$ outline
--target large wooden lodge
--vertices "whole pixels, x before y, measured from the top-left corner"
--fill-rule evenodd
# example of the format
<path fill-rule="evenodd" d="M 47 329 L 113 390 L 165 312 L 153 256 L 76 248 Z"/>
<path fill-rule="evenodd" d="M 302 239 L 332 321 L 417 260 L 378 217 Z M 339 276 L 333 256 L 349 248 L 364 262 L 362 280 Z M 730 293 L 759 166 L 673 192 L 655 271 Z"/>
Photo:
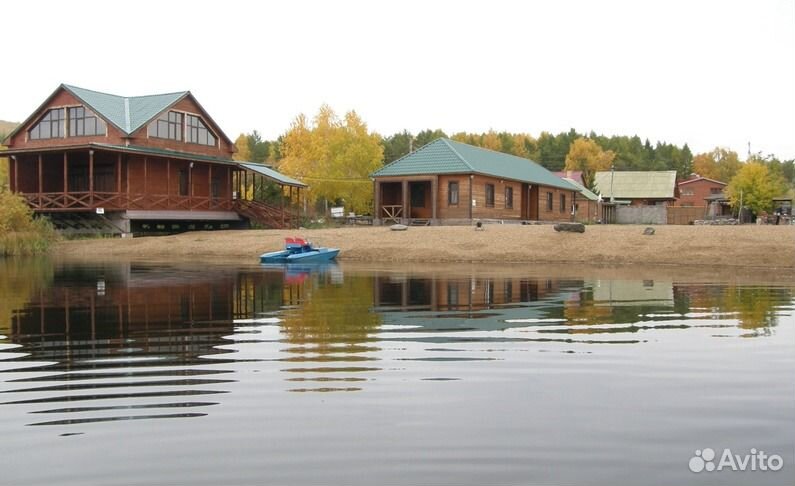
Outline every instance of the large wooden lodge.
<path fill-rule="evenodd" d="M 303 183 L 279 173 L 266 165 L 231 160 L 236 147 L 189 91 L 133 97 L 117 96 L 62 84 L 22 123 L 5 140 L 8 150 L 2 155 L 10 157 L 10 189 L 24 197 L 35 212 L 48 215 L 60 226 L 96 230 L 104 224 L 116 232 L 165 232 L 242 226 L 252 221 L 267 227 L 297 227 Z M 282 197 L 277 203 L 256 200 L 266 182 L 280 185 Z"/>

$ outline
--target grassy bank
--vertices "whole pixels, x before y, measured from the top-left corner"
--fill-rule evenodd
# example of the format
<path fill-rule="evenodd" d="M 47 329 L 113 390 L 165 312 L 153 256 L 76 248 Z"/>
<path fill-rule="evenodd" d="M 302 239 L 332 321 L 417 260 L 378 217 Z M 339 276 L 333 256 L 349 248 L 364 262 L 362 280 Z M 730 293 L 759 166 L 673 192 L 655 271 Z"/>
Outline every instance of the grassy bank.
<path fill-rule="evenodd" d="M 391 262 L 463 262 L 597 264 L 632 264 L 795 269 L 795 226 L 656 226 L 656 235 L 644 236 L 642 226 L 589 226 L 584 234 L 556 233 L 551 226 L 487 225 L 484 231 L 475 231 L 470 227 L 413 227 L 404 232 L 392 232 L 387 227 L 347 228 L 292 231 L 270 230 L 195 232 L 172 236 L 107 240 L 65 241 L 57 244 L 54 252 L 66 256 L 106 258 L 183 259 L 200 260 L 210 258 L 236 259 L 245 262 L 256 261 L 260 253 L 280 248 L 285 236 L 301 235 L 322 246 L 338 247 L 342 250 L 339 259 L 347 261 Z"/>
<path fill-rule="evenodd" d="M 23 199 L 8 192 L 0 191 L 0 256 L 32 255 L 46 252 L 54 242 L 58 240 L 57 234 L 49 221 L 43 218 L 34 218 L 32 212 Z"/>

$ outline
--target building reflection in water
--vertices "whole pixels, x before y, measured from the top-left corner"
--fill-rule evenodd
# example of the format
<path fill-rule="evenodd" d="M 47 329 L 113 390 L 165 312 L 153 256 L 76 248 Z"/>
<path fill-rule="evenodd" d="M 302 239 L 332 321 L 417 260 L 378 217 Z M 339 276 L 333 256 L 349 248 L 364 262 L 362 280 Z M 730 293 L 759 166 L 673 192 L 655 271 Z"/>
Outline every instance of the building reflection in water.
<path fill-rule="evenodd" d="M 441 343 L 449 349 L 459 346 L 484 345 L 500 342 L 528 348 L 545 342 L 578 345 L 644 342 L 640 332 L 707 328 L 716 335 L 761 336 L 771 333 L 782 306 L 792 305 L 791 286 L 683 283 L 660 280 L 558 278 L 380 270 L 344 273 L 339 267 L 208 267 L 114 263 L 98 265 L 56 264 L 41 260 L 0 260 L 0 371 L 5 383 L 0 405 L 23 406 L 37 418 L 30 425 L 74 424 L 106 421 L 203 416 L 237 380 L 235 363 L 246 361 L 274 362 L 287 390 L 295 392 L 331 392 L 358 391 L 384 371 L 389 360 L 434 359 Z"/>

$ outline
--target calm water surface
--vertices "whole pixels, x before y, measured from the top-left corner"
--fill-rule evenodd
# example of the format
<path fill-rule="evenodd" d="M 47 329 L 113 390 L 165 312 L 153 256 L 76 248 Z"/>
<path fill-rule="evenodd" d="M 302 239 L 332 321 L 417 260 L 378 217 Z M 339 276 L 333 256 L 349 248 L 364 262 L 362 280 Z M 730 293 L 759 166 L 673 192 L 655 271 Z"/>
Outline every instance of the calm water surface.
<path fill-rule="evenodd" d="M 368 484 L 795 484 L 795 283 L 731 277 L 656 276 L 654 271 L 546 270 L 538 267 L 438 266 L 421 268 L 340 266 L 295 268 L 183 264 L 161 265 L 130 263 L 82 264 L 0 258 L 0 484 Z M 745 455 L 753 448 L 783 457 L 781 471 L 691 473 L 687 464 L 697 451 L 707 447 Z"/>

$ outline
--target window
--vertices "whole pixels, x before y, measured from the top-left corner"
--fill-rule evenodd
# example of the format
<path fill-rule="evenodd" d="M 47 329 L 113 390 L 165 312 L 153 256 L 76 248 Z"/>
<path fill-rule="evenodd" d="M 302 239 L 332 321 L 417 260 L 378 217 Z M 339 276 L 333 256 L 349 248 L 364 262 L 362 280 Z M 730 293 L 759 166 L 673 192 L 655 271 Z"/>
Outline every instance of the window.
<path fill-rule="evenodd" d="M 215 146 L 216 144 L 216 138 L 199 117 L 194 115 L 186 115 L 187 130 L 186 135 L 187 142 L 204 145 Z"/>
<path fill-rule="evenodd" d="M 546 200 L 547 198 L 546 205 L 546 210 L 548 211 L 552 211 L 553 209 L 553 196 L 552 192 L 547 192 L 546 195 Z"/>
<path fill-rule="evenodd" d="M 179 172 L 179 196 L 189 196 L 189 178 L 188 169 L 180 169 Z"/>
<path fill-rule="evenodd" d="M 182 141 L 183 119 L 183 114 L 176 112 L 170 111 L 161 115 L 155 120 L 149 124 L 148 131 L 149 136 L 154 137 Z"/>
<path fill-rule="evenodd" d="M 459 205 L 459 181 L 452 181 L 448 183 L 448 205 Z"/>
<path fill-rule="evenodd" d="M 414 208 L 425 208 L 425 188 L 424 184 L 419 184 L 411 187 L 410 191 L 411 199 L 411 206 Z"/>
<path fill-rule="evenodd" d="M 559 210 L 561 213 L 565 213 L 566 211 L 566 195 L 564 194 L 560 194 L 560 206 Z"/>
<path fill-rule="evenodd" d="M 715 194 L 722 194 L 723 190 L 723 188 L 719 188 L 713 187 L 714 188 L 710 188 L 710 193 L 714 195 Z"/>
<path fill-rule="evenodd" d="M 508 209 L 513 209 L 513 187 L 508 185 L 505 189 L 505 208 Z"/>
<path fill-rule="evenodd" d="M 106 125 L 104 121 L 99 118 L 91 111 L 82 106 L 77 107 L 72 107 L 68 108 L 68 129 L 70 137 L 81 136 L 106 135 Z"/>
<path fill-rule="evenodd" d="M 494 184 L 485 184 L 485 203 L 486 207 L 494 207 Z"/>
<path fill-rule="evenodd" d="M 64 108 L 50 109 L 34 127 L 29 130 L 29 138 L 32 140 L 56 138 L 62 138 L 64 135 Z"/>
<path fill-rule="evenodd" d="M 694 195 L 694 191 L 690 189 L 685 189 L 681 191 L 681 195 L 684 196 L 692 196 Z"/>

